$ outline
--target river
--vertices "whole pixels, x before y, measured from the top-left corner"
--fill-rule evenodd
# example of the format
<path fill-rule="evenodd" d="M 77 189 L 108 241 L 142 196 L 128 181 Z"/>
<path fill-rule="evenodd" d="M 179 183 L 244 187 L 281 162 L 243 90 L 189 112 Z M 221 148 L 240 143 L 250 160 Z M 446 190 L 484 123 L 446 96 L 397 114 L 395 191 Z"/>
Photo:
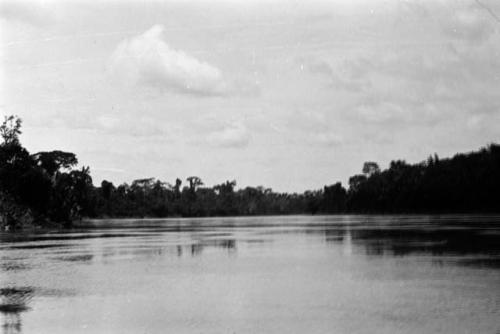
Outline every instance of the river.
<path fill-rule="evenodd" d="M 338 333 L 500 333 L 500 216 L 292 216 L 279 217 L 140 220 L 100 220 L 85 222 L 79 227 L 67 230 L 18 233 L 0 233 L 0 315 L 3 333 Z"/>

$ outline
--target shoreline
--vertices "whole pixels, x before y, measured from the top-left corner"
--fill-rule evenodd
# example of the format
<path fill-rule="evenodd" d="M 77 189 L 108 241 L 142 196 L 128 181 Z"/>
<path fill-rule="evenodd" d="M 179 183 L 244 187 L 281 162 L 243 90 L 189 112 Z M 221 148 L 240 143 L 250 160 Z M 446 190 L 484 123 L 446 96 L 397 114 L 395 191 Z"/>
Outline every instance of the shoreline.
<path fill-rule="evenodd" d="M 278 218 L 289 219 L 297 219 L 307 217 L 323 218 L 336 217 L 353 217 L 374 219 L 382 217 L 392 219 L 396 219 L 401 218 L 405 220 L 413 218 L 428 219 L 432 220 L 432 218 L 451 219 L 449 220 L 464 218 L 486 220 L 500 217 L 500 212 L 496 213 L 447 213 L 443 214 L 439 213 L 370 213 L 372 214 L 359 213 L 317 214 L 319 215 L 303 214 L 277 215 L 249 215 L 227 216 L 195 217 L 116 217 L 94 218 L 83 218 L 68 225 L 51 222 L 43 225 L 38 224 L 18 226 L 13 228 L 8 226 L 1 226 L 0 233 L 27 233 L 45 231 L 61 231 L 82 228 L 87 228 L 96 227 L 91 224 L 106 221 L 121 222 L 146 222 L 169 221 L 202 221 L 225 220 L 267 219 L 274 219 Z M 476 223 L 482 223 L 485 221 L 479 221 Z"/>

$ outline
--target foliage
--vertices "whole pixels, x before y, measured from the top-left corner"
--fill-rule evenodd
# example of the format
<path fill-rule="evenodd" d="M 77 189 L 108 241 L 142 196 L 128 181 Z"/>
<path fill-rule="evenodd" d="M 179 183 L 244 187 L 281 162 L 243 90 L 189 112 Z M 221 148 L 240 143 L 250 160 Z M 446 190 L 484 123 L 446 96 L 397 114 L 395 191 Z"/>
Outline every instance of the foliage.
<path fill-rule="evenodd" d="M 19 142 L 21 120 L 14 116 L 6 117 L 0 128 L 1 141 L 0 146 L 0 225 L 16 227 L 24 224 L 54 222 L 65 224 L 82 217 L 193 217 L 243 215 L 324 214 L 347 213 L 419 213 L 480 212 L 500 212 L 500 145 L 492 144 L 476 152 L 456 155 L 448 159 L 441 159 L 436 155 L 430 156 L 425 162 L 409 164 L 402 160 L 392 161 L 387 169 L 381 170 L 377 163 L 370 161 L 363 164 L 362 173 L 352 176 L 347 190 L 339 182 L 317 190 L 291 194 L 275 192 L 262 186 L 236 189 L 236 181 L 227 181 L 207 188 L 199 176 L 191 176 L 186 179 L 187 186 L 182 187 L 182 181 L 178 177 L 172 185 L 154 178 L 143 178 L 116 186 L 110 181 L 103 181 L 99 187 L 93 186 L 89 168 L 74 169 L 78 162 L 74 153 L 60 151 L 40 152 L 31 155 Z"/>
<path fill-rule="evenodd" d="M 458 154 L 448 159 L 439 159 L 438 155 L 430 156 L 426 161 L 411 165 L 402 160 L 392 161 L 388 169 L 363 177 L 359 175 L 351 178 L 347 201 L 347 209 L 351 212 L 385 212 L 389 213 L 396 212 L 403 213 L 408 212 L 419 213 L 500 212 L 500 145 L 492 144 L 478 151 L 465 154 Z"/>
<path fill-rule="evenodd" d="M 53 151 L 49 152 L 40 152 L 33 155 L 32 156 L 38 166 L 45 170 L 52 178 L 55 174 L 62 169 L 69 170 L 76 165 L 77 165 L 78 161 L 74 153 L 59 151 Z"/>
<path fill-rule="evenodd" d="M 322 190 L 309 191 L 299 194 L 276 193 L 270 189 L 262 187 L 251 187 L 235 190 L 236 181 L 229 181 L 210 187 L 202 187 L 203 183 L 199 177 L 189 177 L 187 181 L 189 185 L 179 192 L 181 181 L 177 179 L 174 187 L 155 179 L 138 180 L 133 182 L 131 186 L 124 184 L 116 187 L 106 180 L 96 194 L 102 194 L 99 200 L 100 205 L 96 210 L 97 216 L 129 217 L 204 216 L 293 214 L 372 213 L 441 213 L 464 212 L 500 212 L 500 145 L 492 144 L 479 151 L 466 154 L 458 154 L 450 159 L 439 159 L 436 154 L 423 162 L 415 164 L 409 164 L 402 160 L 392 161 L 387 169 L 381 170 L 376 162 L 365 162 L 361 174 L 350 177 L 348 191 L 339 183 L 326 186 Z"/>
<path fill-rule="evenodd" d="M 19 136 L 22 132 L 20 130 L 22 124 L 22 120 L 16 116 L 12 115 L 10 116 L 5 116 L 4 120 L 0 128 L 0 135 L 2 138 L 4 145 L 14 145 L 19 144 Z"/>
<path fill-rule="evenodd" d="M 76 157 L 73 153 L 60 151 L 42 152 L 31 155 L 21 144 L 18 137 L 22 120 L 15 116 L 6 117 L 0 128 L 2 139 L 0 146 L 0 225 L 14 227 L 24 224 L 44 224 L 48 222 L 56 222 L 68 225 L 73 219 L 92 213 L 92 206 L 90 202 L 93 192 L 93 187 L 89 169 L 71 170 L 77 163 Z"/>

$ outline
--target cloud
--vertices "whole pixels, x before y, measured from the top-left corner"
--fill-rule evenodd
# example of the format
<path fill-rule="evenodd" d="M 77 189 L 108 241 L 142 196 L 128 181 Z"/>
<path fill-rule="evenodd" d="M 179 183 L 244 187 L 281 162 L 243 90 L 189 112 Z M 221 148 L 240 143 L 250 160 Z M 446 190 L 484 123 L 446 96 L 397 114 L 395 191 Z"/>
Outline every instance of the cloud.
<path fill-rule="evenodd" d="M 312 111 L 305 111 L 300 109 L 296 109 L 286 115 L 286 119 L 284 123 L 287 129 L 293 133 L 299 133 L 301 132 L 309 134 L 310 133 L 319 133 L 330 132 L 330 123 L 331 123 L 328 119 L 326 114 L 322 112 Z"/>
<path fill-rule="evenodd" d="M 105 114 L 97 117 L 93 128 L 102 132 L 117 135 L 124 134 L 139 138 L 155 138 L 156 140 L 160 139 L 163 141 L 170 141 L 179 136 L 180 129 L 171 124 L 166 124 L 158 119 L 146 116 L 130 117 L 115 115 L 109 115 Z"/>
<path fill-rule="evenodd" d="M 495 31 L 495 25 L 499 23 L 493 21 L 489 13 L 476 3 L 463 8 L 458 9 L 442 21 L 442 27 L 444 32 L 455 39 L 468 41 L 472 43 L 479 43 L 489 38 Z"/>
<path fill-rule="evenodd" d="M 324 76 L 328 78 L 328 86 L 336 89 L 341 90 L 353 92 L 359 92 L 364 90 L 370 88 L 371 84 L 370 81 L 354 76 L 354 71 L 347 71 L 345 64 L 340 68 L 342 69 L 336 68 L 324 61 L 311 61 L 308 66 L 309 71 L 313 74 L 320 75 Z"/>
<path fill-rule="evenodd" d="M 225 126 L 222 130 L 213 132 L 208 135 L 207 139 L 210 144 L 215 146 L 233 148 L 240 148 L 248 146 L 251 138 L 250 134 L 244 123 L 241 121 L 235 121 Z"/>
<path fill-rule="evenodd" d="M 117 173 L 125 173 L 125 170 L 120 168 L 106 167 L 95 167 L 91 170 L 96 171 L 104 172 Z"/>
<path fill-rule="evenodd" d="M 162 34 L 164 29 L 162 25 L 155 25 L 144 33 L 136 37 L 122 41 L 111 56 L 110 67 L 111 71 L 120 81 L 125 80 L 129 82 L 144 84 L 179 93 L 205 96 L 222 95 L 230 93 L 230 88 L 223 76 L 221 70 L 182 51 L 174 49 L 162 40 Z"/>
<path fill-rule="evenodd" d="M 62 129 L 66 128 L 77 131 L 90 131 L 99 135 L 123 136 L 136 139 L 153 140 L 164 142 L 169 142 L 176 141 L 181 138 L 184 130 L 180 124 L 170 121 L 166 121 L 160 118 L 146 115 L 146 113 L 142 113 L 128 114 L 124 111 L 96 114 L 90 115 L 88 111 L 76 111 L 69 113 L 62 111 L 54 113 L 51 118 L 43 118 L 37 119 L 30 115 L 26 123 L 30 123 L 31 126 L 58 129 Z"/>
<path fill-rule="evenodd" d="M 311 143 L 321 145 L 319 146 L 324 146 L 329 147 L 341 145 L 344 141 L 342 136 L 333 132 L 321 132 L 317 133 L 311 134 L 309 138 Z"/>
<path fill-rule="evenodd" d="M 47 3 L 40 1 L 0 1 L 0 18 L 2 18 L 10 21 L 14 21 L 35 26 L 45 25 L 53 20 L 54 10 L 49 10 Z"/>
<path fill-rule="evenodd" d="M 384 102 L 370 105 L 366 104 L 359 105 L 355 110 L 355 111 L 360 120 L 370 122 L 378 122 L 382 123 L 391 122 L 406 122 L 411 120 L 411 114 L 408 109 L 406 109 L 397 104 Z"/>
<path fill-rule="evenodd" d="M 284 126 L 284 135 L 288 137 L 288 142 L 294 142 L 298 144 L 304 144 L 316 146 L 329 147 L 338 146 L 344 143 L 344 136 L 338 131 L 339 127 L 337 123 L 327 117 L 328 112 L 315 112 L 299 110 L 295 110 L 287 115 L 287 118 L 283 124 Z"/>
<path fill-rule="evenodd" d="M 445 13 L 442 7 L 438 11 L 428 10 L 442 18 L 432 29 L 438 30 L 430 43 L 427 39 L 404 48 L 397 45 L 378 50 L 374 49 L 368 52 L 354 54 L 344 62 L 344 66 L 336 66 L 346 72 L 342 77 L 354 79 L 359 82 L 372 82 L 371 88 L 356 92 L 352 104 L 347 107 L 349 121 L 372 123 L 376 126 L 401 125 L 405 124 L 435 126 L 439 123 L 456 123 L 467 115 L 483 113 L 493 115 L 498 112 L 500 105 L 500 97 L 498 90 L 500 63 L 500 34 L 497 28 L 493 29 L 491 25 L 496 23 L 488 12 L 479 7 L 450 6 Z M 315 68 L 328 74 L 332 67 L 327 67 L 328 63 L 322 67 Z M 449 29 L 445 35 L 439 34 L 443 29 Z M 448 14 L 450 18 L 442 15 Z"/>

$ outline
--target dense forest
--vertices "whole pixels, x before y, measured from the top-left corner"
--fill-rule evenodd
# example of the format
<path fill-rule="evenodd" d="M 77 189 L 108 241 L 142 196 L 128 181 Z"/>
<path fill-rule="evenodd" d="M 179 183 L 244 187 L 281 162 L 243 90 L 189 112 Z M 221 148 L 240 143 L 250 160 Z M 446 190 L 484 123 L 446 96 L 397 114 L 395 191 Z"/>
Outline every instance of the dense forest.
<path fill-rule="evenodd" d="M 236 189 L 236 181 L 229 181 L 207 188 L 198 176 L 187 177 L 185 186 L 179 178 L 172 184 L 152 178 L 138 179 L 129 184 L 125 183 L 117 186 L 105 180 L 97 187 L 93 185 L 88 166 L 77 170 L 78 160 L 74 153 L 60 151 L 40 152 L 31 155 L 21 144 L 19 138 L 22 122 L 18 117 L 8 116 L 0 127 L 0 225 L 9 228 L 36 225 L 69 225 L 73 220 L 85 217 L 192 217 L 254 215 L 361 213 L 431 213 L 500 212 L 500 145 L 492 144 L 476 152 L 458 154 L 451 158 L 441 159 L 435 154 L 419 164 L 409 164 L 402 160 L 392 161 L 387 169 L 381 170 L 376 162 L 364 162 L 362 173 L 351 177 L 347 189 L 338 182 L 317 190 L 300 193 L 278 193 L 261 186 Z"/>

